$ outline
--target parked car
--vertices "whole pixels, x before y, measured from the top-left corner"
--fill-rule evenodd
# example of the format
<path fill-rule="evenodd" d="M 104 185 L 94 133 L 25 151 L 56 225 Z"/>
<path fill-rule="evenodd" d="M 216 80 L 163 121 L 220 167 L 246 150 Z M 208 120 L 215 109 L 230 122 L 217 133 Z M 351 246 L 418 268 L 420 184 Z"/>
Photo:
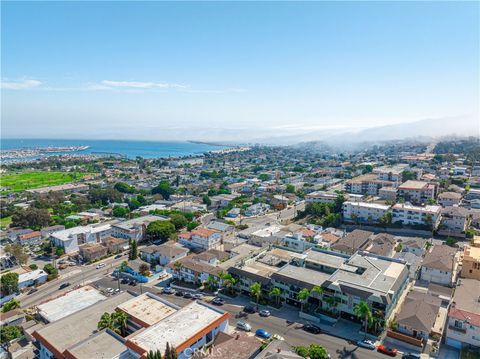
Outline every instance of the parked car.
<path fill-rule="evenodd" d="M 276 340 L 284 341 L 286 339 L 278 334 L 273 334 L 272 338 Z"/>
<path fill-rule="evenodd" d="M 38 291 L 38 289 L 37 288 L 33 288 L 29 290 L 27 294 L 28 295 L 32 294 Z"/>
<path fill-rule="evenodd" d="M 138 283 L 134 280 L 130 280 L 129 285 L 134 286 L 138 285 L 136 284 Z"/>
<path fill-rule="evenodd" d="M 109 293 L 113 293 L 114 291 L 114 289 L 109 287 L 108 289 L 107 287 L 106 291 Z"/>
<path fill-rule="evenodd" d="M 421 359 L 421 355 L 416 353 L 405 353 L 404 355 L 403 353 L 402 359 Z"/>
<path fill-rule="evenodd" d="M 243 310 L 244 312 L 249 313 L 251 314 L 256 313 L 256 308 L 253 306 L 245 306 Z"/>
<path fill-rule="evenodd" d="M 201 299 L 203 298 L 203 294 L 201 293 L 195 293 L 194 295 L 193 293 L 193 298 L 196 299 Z"/>
<path fill-rule="evenodd" d="M 268 339 L 271 337 L 271 334 L 267 331 L 264 329 L 258 329 L 257 331 L 256 329 L 255 335 L 261 338 Z"/>
<path fill-rule="evenodd" d="M 183 297 L 187 299 L 192 299 L 193 297 L 192 293 L 189 292 L 185 292 Z"/>
<path fill-rule="evenodd" d="M 128 279 L 124 278 L 121 280 L 121 284 L 129 284 L 130 281 Z"/>
<path fill-rule="evenodd" d="M 224 304 L 226 302 L 221 298 L 217 297 L 213 299 L 211 303 L 215 305 L 216 305 L 220 306 Z"/>
<path fill-rule="evenodd" d="M 64 282 L 66 283 L 62 283 L 59 287 L 59 289 L 63 289 L 70 286 L 72 284 L 68 282 Z"/>
<path fill-rule="evenodd" d="M 376 348 L 375 344 L 370 340 L 364 339 L 362 340 L 358 340 L 356 344 L 361 347 L 366 348 L 371 350 L 375 350 Z"/>
<path fill-rule="evenodd" d="M 271 315 L 270 311 L 268 310 L 261 310 L 259 313 L 259 315 L 263 317 L 267 317 Z"/>
<path fill-rule="evenodd" d="M 377 347 L 377 351 L 390 356 L 396 356 L 396 355 L 398 351 L 397 349 L 385 346 L 385 345 L 382 344 Z"/>
<path fill-rule="evenodd" d="M 245 331 L 251 331 L 252 328 L 251 325 L 246 322 L 242 321 L 238 321 L 240 322 L 237 322 L 237 328 Z"/>
<path fill-rule="evenodd" d="M 174 294 L 175 292 L 175 290 L 173 288 L 169 287 L 165 287 L 164 289 L 163 287 L 162 293 L 165 294 Z"/>
<path fill-rule="evenodd" d="M 101 264 L 97 264 L 96 269 L 100 269 L 104 267 L 105 267 L 105 263 L 99 263 Z"/>
<path fill-rule="evenodd" d="M 317 334 L 321 333 L 321 328 L 313 324 L 309 323 L 306 323 L 302 328 L 303 330 L 313 334 Z"/>
<path fill-rule="evenodd" d="M 185 294 L 181 291 L 176 291 L 175 294 L 175 296 L 182 296 Z"/>
<path fill-rule="evenodd" d="M 122 254 L 117 254 L 114 258 L 114 259 L 118 259 L 122 257 Z"/>

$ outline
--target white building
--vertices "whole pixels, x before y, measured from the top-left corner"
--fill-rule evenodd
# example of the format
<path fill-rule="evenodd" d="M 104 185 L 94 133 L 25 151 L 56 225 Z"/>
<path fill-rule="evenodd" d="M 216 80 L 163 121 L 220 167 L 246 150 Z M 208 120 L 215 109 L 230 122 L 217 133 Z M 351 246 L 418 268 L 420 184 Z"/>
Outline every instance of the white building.
<path fill-rule="evenodd" d="M 196 350 L 211 344 L 219 332 L 228 330 L 228 324 L 229 314 L 202 302 L 195 301 L 178 310 L 142 331 L 128 338 L 125 344 L 132 352 L 139 356 L 149 352 L 158 350 L 164 354 L 168 342 L 176 351 L 179 359 L 184 359 L 192 357 Z"/>
<path fill-rule="evenodd" d="M 37 269 L 32 271 L 20 274 L 19 273 L 18 284 L 18 288 L 21 289 L 39 284 L 46 282 L 48 278 L 48 274 L 42 270 L 41 269 Z"/>
<path fill-rule="evenodd" d="M 455 283 L 457 275 L 458 260 L 457 249 L 445 245 L 434 245 L 425 256 L 422 263 L 420 274 L 420 279 L 427 282 L 430 282 L 446 286 L 451 286 Z"/>
<path fill-rule="evenodd" d="M 88 243 L 100 243 L 104 239 L 112 235 L 112 229 L 111 225 L 107 224 L 106 225 L 94 226 L 90 225 L 84 226 L 78 226 L 60 231 L 54 232 L 49 236 L 54 246 L 63 248 L 66 254 L 78 252 L 80 245 Z"/>
<path fill-rule="evenodd" d="M 366 202 L 354 202 L 348 201 L 343 203 L 343 217 L 346 222 L 357 222 L 355 221 L 366 223 L 374 222 L 378 222 L 380 218 L 388 212 L 391 206 L 374 203 Z"/>
<path fill-rule="evenodd" d="M 441 206 L 432 205 L 428 205 L 423 207 L 413 205 L 409 203 L 396 203 L 392 208 L 393 215 L 392 220 L 393 223 L 400 222 L 404 225 L 426 225 L 431 224 L 433 228 L 437 228 L 441 218 Z"/>
<path fill-rule="evenodd" d="M 446 344 L 456 348 L 467 348 L 480 350 L 480 281 L 473 279 L 461 279 L 457 285 L 452 304 L 448 313 L 448 324 L 446 334 Z"/>
<path fill-rule="evenodd" d="M 122 238 L 130 240 L 140 241 L 144 239 L 146 231 L 147 225 L 155 221 L 164 220 L 168 219 L 166 217 L 151 215 L 148 215 L 136 218 L 125 221 L 112 225 L 112 231 L 111 235 L 114 237 Z"/>
<path fill-rule="evenodd" d="M 305 197 L 305 199 L 307 203 L 335 203 L 337 196 L 337 194 L 323 191 L 317 191 L 309 193 Z"/>
<path fill-rule="evenodd" d="M 195 229 L 191 233 L 191 239 L 187 245 L 188 246 L 199 248 L 204 250 L 217 249 L 221 246 L 221 233 L 207 228 L 200 227 Z"/>

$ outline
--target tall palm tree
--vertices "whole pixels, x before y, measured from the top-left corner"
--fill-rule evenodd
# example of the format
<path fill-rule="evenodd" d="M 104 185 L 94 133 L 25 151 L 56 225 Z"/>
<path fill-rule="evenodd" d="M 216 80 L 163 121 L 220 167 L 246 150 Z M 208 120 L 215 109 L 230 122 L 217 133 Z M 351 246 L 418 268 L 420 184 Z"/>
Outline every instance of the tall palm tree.
<path fill-rule="evenodd" d="M 210 274 L 207 279 L 206 284 L 207 287 L 211 290 L 215 289 L 217 287 L 218 281 L 216 277 Z"/>
<path fill-rule="evenodd" d="M 250 292 L 253 297 L 255 297 L 257 305 L 257 309 L 258 309 L 260 296 L 261 296 L 261 287 L 260 283 L 256 282 L 250 286 Z"/>
<path fill-rule="evenodd" d="M 118 310 L 117 310 L 110 316 L 114 318 L 113 319 L 117 328 L 118 328 L 122 336 L 126 336 L 127 332 L 127 329 L 128 315 L 122 311 Z"/>
<path fill-rule="evenodd" d="M 297 294 L 297 298 L 301 303 L 301 311 L 303 312 L 304 305 L 308 299 L 310 295 L 310 291 L 306 288 L 304 288 Z"/>
<path fill-rule="evenodd" d="M 183 264 L 181 262 L 177 261 L 175 263 L 174 261 L 173 267 L 175 271 L 176 271 L 178 276 L 180 277 L 180 272 L 183 267 Z"/>
<path fill-rule="evenodd" d="M 275 298 L 276 303 L 278 306 L 279 302 L 278 304 L 280 297 L 282 290 L 280 288 L 276 287 L 274 287 L 269 293 L 270 296 Z"/>
<path fill-rule="evenodd" d="M 97 328 L 101 330 L 104 329 L 109 329 L 113 331 L 118 332 L 116 327 L 114 318 L 108 312 L 104 312 L 101 317 L 97 325 Z"/>
<path fill-rule="evenodd" d="M 368 324 L 372 319 L 372 313 L 369 306 L 367 302 L 363 301 L 361 301 L 356 305 L 355 305 L 353 309 L 358 318 L 363 320 L 364 322 L 364 331 L 366 337 L 367 328 Z"/>

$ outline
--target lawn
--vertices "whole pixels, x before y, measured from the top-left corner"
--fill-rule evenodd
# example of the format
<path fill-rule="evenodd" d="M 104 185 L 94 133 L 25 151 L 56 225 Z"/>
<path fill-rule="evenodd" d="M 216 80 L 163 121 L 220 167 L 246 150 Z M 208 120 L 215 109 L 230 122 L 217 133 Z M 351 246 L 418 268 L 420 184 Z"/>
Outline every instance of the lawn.
<path fill-rule="evenodd" d="M 2 218 L 0 220 L 0 228 L 7 228 L 8 226 L 12 221 L 12 217 L 10 216 Z"/>
<path fill-rule="evenodd" d="M 70 173 L 64 172 L 25 172 L 17 173 L 9 172 L 11 173 L 1 174 L 0 179 L 0 186 L 8 188 L 8 192 L 17 192 L 29 189 L 63 184 L 66 183 L 81 179 L 84 176 L 89 175 L 89 173 L 84 173 L 74 172 Z"/>

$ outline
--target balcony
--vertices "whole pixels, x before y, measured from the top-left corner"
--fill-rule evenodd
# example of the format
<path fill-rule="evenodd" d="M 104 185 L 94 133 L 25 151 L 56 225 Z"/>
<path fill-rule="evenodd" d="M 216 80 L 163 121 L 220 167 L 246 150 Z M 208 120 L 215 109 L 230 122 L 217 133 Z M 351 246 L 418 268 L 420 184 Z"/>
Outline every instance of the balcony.
<path fill-rule="evenodd" d="M 447 327 L 451 330 L 464 334 L 466 334 L 467 330 L 466 328 L 461 328 L 451 325 L 450 325 Z"/>

